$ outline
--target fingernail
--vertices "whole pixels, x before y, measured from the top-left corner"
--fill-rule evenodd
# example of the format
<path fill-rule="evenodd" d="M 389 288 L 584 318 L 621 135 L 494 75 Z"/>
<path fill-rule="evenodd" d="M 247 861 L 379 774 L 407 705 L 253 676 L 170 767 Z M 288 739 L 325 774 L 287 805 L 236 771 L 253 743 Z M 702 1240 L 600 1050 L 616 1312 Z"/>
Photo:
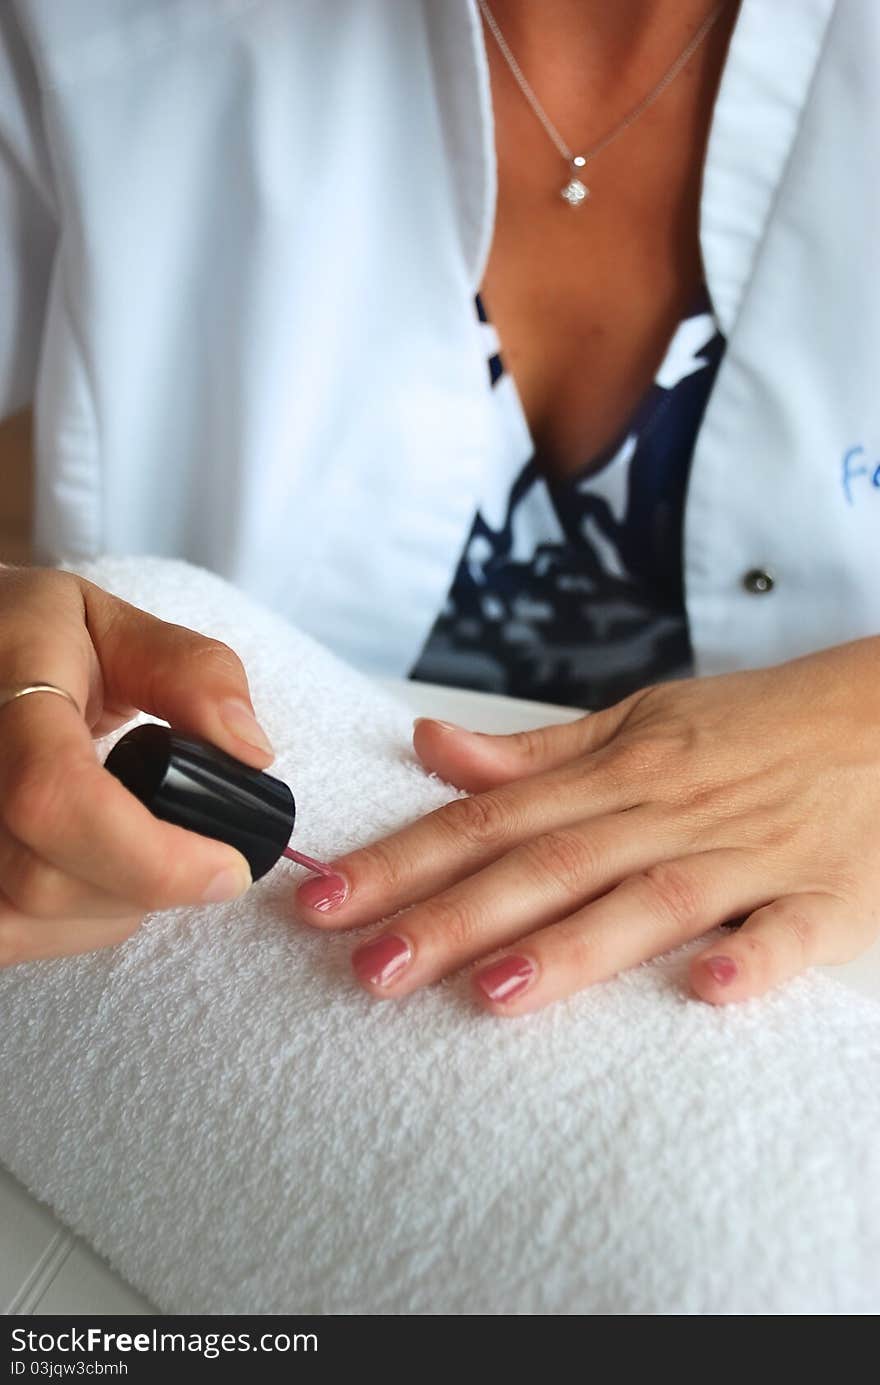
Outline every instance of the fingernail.
<path fill-rule="evenodd" d="M 520 994 L 530 985 L 538 969 L 530 959 L 520 956 L 507 956 L 477 975 L 476 981 L 488 999 L 494 1002 L 507 1001 Z"/>
<path fill-rule="evenodd" d="M 226 868 L 213 877 L 202 896 L 202 901 L 206 903 L 223 902 L 232 900 L 242 895 L 253 883 L 248 866 L 244 863 L 240 866 L 234 866 Z"/>
<path fill-rule="evenodd" d="M 730 957 L 723 955 L 715 955 L 704 960 L 704 964 L 715 981 L 722 985 L 727 985 L 736 977 L 738 970 L 736 962 Z"/>
<path fill-rule="evenodd" d="M 229 699 L 221 704 L 220 709 L 221 718 L 229 731 L 234 735 L 253 747 L 274 757 L 274 749 L 249 707 L 243 700 Z"/>
<path fill-rule="evenodd" d="M 402 938 L 393 934 L 386 934 L 367 943 L 355 950 L 352 956 L 352 965 L 359 981 L 377 986 L 386 986 L 406 968 L 412 958 L 412 951 L 409 944 Z"/>
<path fill-rule="evenodd" d="M 348 882 L 341 875 L 334 873 L 324 876 L 307 879 L 297 890 L 297 900 L 307 907 L 323 913 L 334 909 L 347 899 L 349 892 Z"/>

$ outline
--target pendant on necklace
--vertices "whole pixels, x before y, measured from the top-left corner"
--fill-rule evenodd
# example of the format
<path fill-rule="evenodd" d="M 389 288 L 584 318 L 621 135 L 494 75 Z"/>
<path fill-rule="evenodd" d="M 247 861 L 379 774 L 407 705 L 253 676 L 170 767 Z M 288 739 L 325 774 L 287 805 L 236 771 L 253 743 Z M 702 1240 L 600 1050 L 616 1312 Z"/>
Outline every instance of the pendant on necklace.
<path fill-rule="evenodd" d="M 574 208 L 579 207 L 591 195 L 588 188 L 575 174 L 560 191 L 561 198 Z M 586 159 L 582 156 L 575 156 L 570 163 L 573 169 L 582 168 L 586 163 Z"/>

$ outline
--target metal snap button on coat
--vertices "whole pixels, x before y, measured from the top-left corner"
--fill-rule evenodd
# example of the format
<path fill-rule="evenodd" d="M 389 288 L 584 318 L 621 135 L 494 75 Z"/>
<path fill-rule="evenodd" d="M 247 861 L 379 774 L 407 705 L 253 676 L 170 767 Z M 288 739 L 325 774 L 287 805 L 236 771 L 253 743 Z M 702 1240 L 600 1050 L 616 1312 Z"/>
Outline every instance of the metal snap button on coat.
<path fill-rule="evenodd" d="M 752 569 L 742 577 L 742 584 L 746 591 L 753 594 L 766 594 L 773 590 L 776 581 L 768 571 L 761 569 Z"/>

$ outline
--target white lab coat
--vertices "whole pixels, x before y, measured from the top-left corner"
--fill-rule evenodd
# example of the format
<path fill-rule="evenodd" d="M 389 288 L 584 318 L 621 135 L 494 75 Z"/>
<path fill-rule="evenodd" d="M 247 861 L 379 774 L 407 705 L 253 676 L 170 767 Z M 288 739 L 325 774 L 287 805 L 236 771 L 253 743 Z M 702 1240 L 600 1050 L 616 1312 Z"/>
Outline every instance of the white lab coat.
<path fill-rule="evenodd" d="M 470 0 L 0 0 L 0 414 L 34 397 L 37 415 L 36 547 L 43 561 L 140 552 L 182 556 L 218 571 L 369 669 L 404 674 L 415 660 L 443 600 L 479 500 L 505 482 L 511 461 L 490 391 L 473 301 L 491 241 L 495 180 L 491 107 L 483 38 Z M 729 345 L 698 441 L 686 506 L 685 565 L 687 604 L 698 672 L 757 665 L 880 630 L 880 282 L 877 270 L 880 25 L 879 0 L 744 0 L 712 124 L 702 206 L 702 243 L 709 290 Z M 774 589 L 757 595 L 742 580 L 753 568 L 771 571 Z"/>

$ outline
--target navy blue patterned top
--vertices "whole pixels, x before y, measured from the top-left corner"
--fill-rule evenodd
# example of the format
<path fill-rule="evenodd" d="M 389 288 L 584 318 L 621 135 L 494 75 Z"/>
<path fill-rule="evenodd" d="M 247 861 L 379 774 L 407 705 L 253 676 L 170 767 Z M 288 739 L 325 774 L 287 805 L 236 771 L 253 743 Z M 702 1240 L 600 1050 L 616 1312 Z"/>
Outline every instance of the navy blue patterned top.
<path fill-rule="evenodd" d="M 621 438 L 580 472 L 558 483 L 544 479 L 528 452 L 511 460 L 512 487 L 497 514 L 480 504 L 446 602 L 410 675 L 413 679 L 595 709 L 612 704 L 645 684 L 691 674 L 692 659 L 683 594 L 682 533 L 685 492 L 695 440 L 725 346 L 705 292 L 675 333 L 654 382 Z M 476 304 L 487 335 L 489 379 L 500 408 L 519 411 L 519 427 L 509 429 L 511 438 L 528 438 L 522 407 L 479 298 Z"/>

